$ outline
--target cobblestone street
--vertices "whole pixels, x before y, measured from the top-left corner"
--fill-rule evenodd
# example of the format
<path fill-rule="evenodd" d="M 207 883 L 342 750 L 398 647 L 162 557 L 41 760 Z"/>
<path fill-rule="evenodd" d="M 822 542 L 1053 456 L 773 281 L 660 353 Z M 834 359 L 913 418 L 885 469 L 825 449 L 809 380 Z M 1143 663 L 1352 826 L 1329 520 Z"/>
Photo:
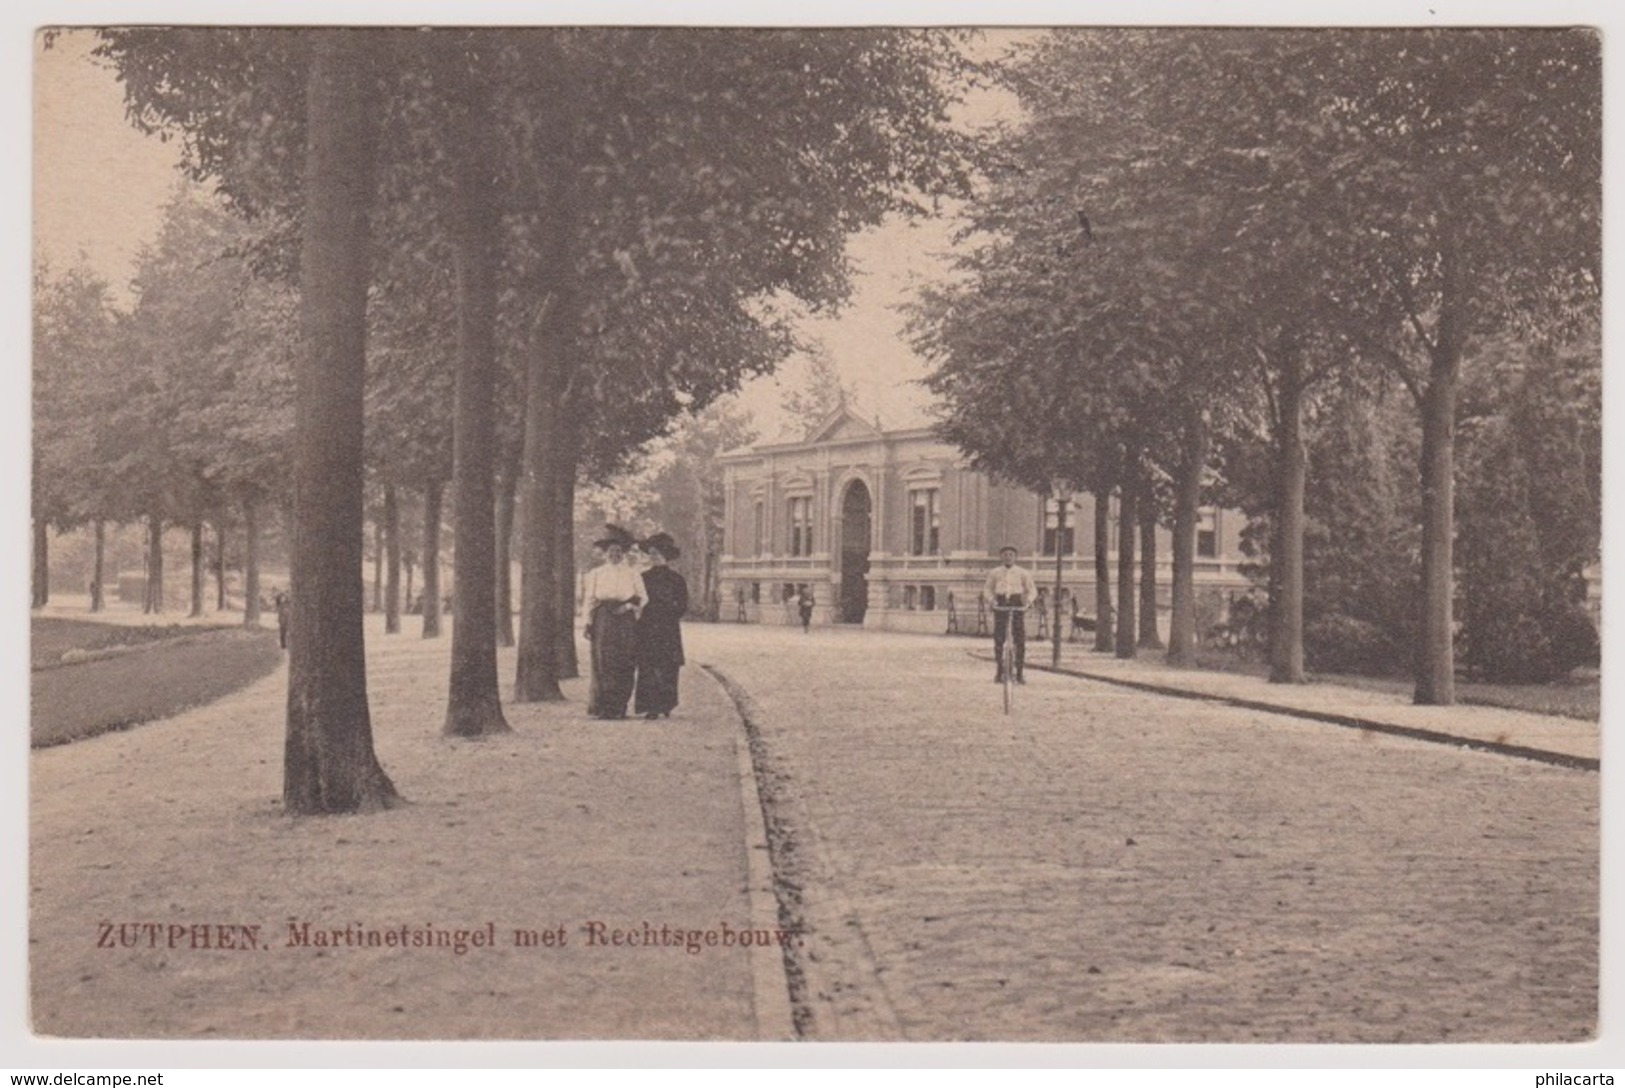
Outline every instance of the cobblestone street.
<path fill-rule="evenodd" d="M 781 896 L 808 931 L 799 964 L 804 1036 L 819 1039 L 1273 1042 L 1545 1042 L 1584 1040 L 1596 1033 L 1598 940 L 1598 774 L 1030 671 L 1010 717 L 1002 714 L 985 641 L 824 629 L 720 626 L 690 627 L 690 660 L 714 666 L 748 695 L 770 828 L 778 823 Z"/>

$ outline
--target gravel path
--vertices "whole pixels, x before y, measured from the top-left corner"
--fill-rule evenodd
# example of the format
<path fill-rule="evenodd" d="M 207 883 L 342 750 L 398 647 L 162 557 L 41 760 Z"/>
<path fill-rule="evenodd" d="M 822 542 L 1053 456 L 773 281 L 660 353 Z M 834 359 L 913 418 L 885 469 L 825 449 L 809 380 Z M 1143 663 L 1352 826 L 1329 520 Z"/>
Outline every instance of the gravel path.
<path fill-rule="evenodd" d="M 1517 1042 L 1586 1040 L 1596 1033 L 1598 960 L 1598 774 L 1031 672 L 1012 717 L 1003 716 L 987 664 L 972 660 L 962 639 L 723 626 L 692 629 L 690 657 L 715 664 L 750 694 L 777 818 L 790 827 L 793 910 L 807 922 L 805 1035 L 825 1039 L 1263 1042 Z"/>
<path fill-rule="evenodd" d="M 442 738 L 449 638 L 385 637 L 369 616 L 369 686 L 378 756 L 409 805 L 369 816 L 291 819 L 279 810 L 285 670 L 217 703 L 135 730 L 31 754 L 29 965 L 32 1024 L 40 1035 L 74 1038 L 316 1039 L 752 1039 L 789 1030 L 759 1017 L 761 964 L 742 946 L 643 943 L 644 928 L 701 933 L 752 926 L 736 719 L 723 692 L 695 669 L 685 674 L 684 705 L 671 721 L 602 723 L 584 716 L 584 680 L 565 683 L 571 703 L 505 707 L 514 733 L 479 741 Z M 354 925 L 377 931 L 494 933 L 494 947 L 290 945 L 290 922 L 323 932 Z M 636 935 L 638 944 L 607 944 L 616 929 Z M 515 946 L 520 928 L 537 935 L 533 947 Z M 502 676 L 512 677 L 512 651 L 505 651 Z M 568 941 L 562 948 L 544 943 L 556 931 Z M 586 930 L 602 924 L 596 946 Z"/>

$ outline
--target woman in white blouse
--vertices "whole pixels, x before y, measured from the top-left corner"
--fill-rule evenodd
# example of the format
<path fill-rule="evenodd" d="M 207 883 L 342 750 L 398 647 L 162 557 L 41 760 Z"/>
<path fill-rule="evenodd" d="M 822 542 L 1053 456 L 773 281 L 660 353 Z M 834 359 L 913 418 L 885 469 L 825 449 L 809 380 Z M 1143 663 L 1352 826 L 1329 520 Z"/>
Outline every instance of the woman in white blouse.
<path fill-rule="evenodd" d="M 605 562 L 584 575 L 583 600 L 586 617 L 586 635 L 591 645 L 590 659 L 591 669 L 588 714 L 601 719 L 625 719 L 635 680 L 636 625 L 641 606 L 649 599 L 640 574 L 627 560 L 627 553 L 636 541 L 629 532 L 610 524 L 595 545 L 603 550 Z"/>

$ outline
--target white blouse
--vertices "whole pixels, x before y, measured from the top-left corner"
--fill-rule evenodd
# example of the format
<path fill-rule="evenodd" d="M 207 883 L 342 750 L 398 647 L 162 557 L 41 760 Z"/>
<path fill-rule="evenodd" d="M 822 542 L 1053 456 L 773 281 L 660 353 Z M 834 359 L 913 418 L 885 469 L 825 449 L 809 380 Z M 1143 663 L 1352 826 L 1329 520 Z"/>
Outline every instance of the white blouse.
<path fill-rule="evenodd" d="M 605 602 L 623 602 L 636 598 L 640 603 L 649 600 L 640 572 L 629 565 L 606 563 L 591 570 L 584 576 L 583 599 L 585 610 L 590 613 L 597 604 Z"/>
<path fill-rule="evenodd" d="M 1031 604 L 1036 597 L 1036 585 L 1031 573 L 1019 566 L 1005 567 L 1001 565 L 991 571 L 986 581 L 985 589 L 988 596 L 1003 595 L 1022 595 L 1025 603 Z"/>

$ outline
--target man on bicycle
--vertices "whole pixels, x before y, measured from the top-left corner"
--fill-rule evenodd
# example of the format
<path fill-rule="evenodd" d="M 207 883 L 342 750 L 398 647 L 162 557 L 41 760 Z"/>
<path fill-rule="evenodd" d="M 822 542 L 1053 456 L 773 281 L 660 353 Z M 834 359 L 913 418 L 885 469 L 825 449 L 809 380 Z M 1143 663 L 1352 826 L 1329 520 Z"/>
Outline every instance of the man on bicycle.
<path fill-rule="evenodd" d="M 985 592 L 994 604 L 994 638 L 995 660 L 1002 667 L 1004 647 L 1007 637 L 1014 635 L 1015 682 L 1024 684 L 1023 672 L 1025 647 L 1025 632 L 1024 615 L 1027 605 L 1037 597 L 1037 586 L 1031 573 L 1015 564 L 1017 552 L 1014 547 L 1006 546 L 1000 550 L 1001 566 L 994 568 L 987 578 Z M 996 667 L 995 682 L 1003 682 L 1005 678 L 1001 667 Z"/>

